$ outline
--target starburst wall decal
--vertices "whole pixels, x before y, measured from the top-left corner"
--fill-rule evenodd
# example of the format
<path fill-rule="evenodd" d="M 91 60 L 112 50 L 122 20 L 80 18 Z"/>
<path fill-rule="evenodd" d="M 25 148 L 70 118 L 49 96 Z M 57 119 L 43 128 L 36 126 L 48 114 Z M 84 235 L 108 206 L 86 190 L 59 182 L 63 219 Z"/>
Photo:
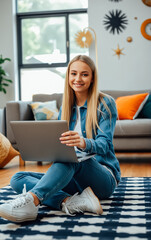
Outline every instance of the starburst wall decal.
<path fill-rule="evenodd" d="M 114 53 L 115 52 L 114 56 L 117 55 L 118 57 L 119 59 L 120 57 L 120 55 L 126 55 L 122 52 L 124 48 L 120 49 L 119 47 L 119 43 L 117 46 L 117 49 L 113 49 Z"/>
<path fill-rule="evenodd" d="M 126 25 L 128 24 L 128 20 L 126 15 L 124 12 L 123 14 L 121 10 L 112 10 L 111 12 L 110 10 L 108 15 L 106 14 L 104 18 L 105 20 L 103 21 L 105 26 L 105 29 L 110 31 L 110 33 L 115 34 L 117 31 L 117 34 L 121 33 L 122 31 L 126 29 Z"/>
<path fill-rule="evenodd" d="M 78 31 L 80 32 L 76 33 L 75 38 L 76 43 L 82 48 L 86 48 L 90 47 L 91 44 L 93 40 L 93 38 L 90 32 L 90 31 L 84 29 L 83 31 Z"/>

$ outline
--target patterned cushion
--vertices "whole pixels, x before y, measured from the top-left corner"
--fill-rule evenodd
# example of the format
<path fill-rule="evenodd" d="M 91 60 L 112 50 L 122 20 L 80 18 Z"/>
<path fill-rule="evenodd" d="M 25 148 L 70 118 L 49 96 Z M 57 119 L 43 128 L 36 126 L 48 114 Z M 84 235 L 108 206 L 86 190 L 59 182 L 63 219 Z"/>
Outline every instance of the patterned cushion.
<path fill-rule="evenodd" d="M 58 110 L 56 105 L 56 101 L 49 101 L 45 102 L 34 102 L 31 104 L 30 105 L 32 109 L 34 116 L 35 120 L 57 120 L 58 118 Z"/>
<path fill-rule="evenodd" d="M 143 108 L 138 116 L 138 118 L 147 118 L 151 119 L 151 94 L 150 94 L 144 106 L 143 107 Z"/>

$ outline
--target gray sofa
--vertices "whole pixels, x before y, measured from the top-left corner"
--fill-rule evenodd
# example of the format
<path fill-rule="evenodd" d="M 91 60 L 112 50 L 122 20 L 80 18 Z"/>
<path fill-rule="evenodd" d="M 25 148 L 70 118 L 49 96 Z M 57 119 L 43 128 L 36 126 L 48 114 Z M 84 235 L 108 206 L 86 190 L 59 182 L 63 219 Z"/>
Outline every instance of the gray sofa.
<path fill-rule="evenodd" d="M 0 134 L 1 132 L 4 136 L 6 133 L 6 122 L 5 115 L 6 117 L 5 110 L 7 109 L 4 108 L 2 109 L 0 109 Z"/>
<path fill-rule="evenodd" d="M 117 120 L 114 137 L 113 141 L 115 150 L 117 152 L 151 152 L 151 119 L 138 119 L 132 120 Z M 11 129 L 10 125 L 10 121 L 15 120 L 32 120 L 34 119 L 32 111 L 29 105 L 32 102 L 18 101 L 11 101 L 6 104 L 6 135 L 15 148 L 17 148 L 16 142 Z M 50 95 L 44 94 L 33 95 L 32 101 L 38 101 L 42 102 L 47 101 L 56 100 L 58 109 L 60 108 L 62 101 L 62 94 L 54 94 Z M 115 99 L 120 96 L 124 96 L 134 94 L 146 92 L 146 91 L 116 91 L 112 90 L 110 91 L 102 91 L 105 93 L 109 94 Z"/>

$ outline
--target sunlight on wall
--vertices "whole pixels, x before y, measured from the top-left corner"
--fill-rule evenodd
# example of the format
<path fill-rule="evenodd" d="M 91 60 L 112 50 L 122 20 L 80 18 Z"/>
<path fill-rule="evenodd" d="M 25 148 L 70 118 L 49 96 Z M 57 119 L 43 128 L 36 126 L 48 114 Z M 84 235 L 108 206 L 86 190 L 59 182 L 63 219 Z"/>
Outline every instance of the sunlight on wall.
<path fill-rule="evenodd" d="M 63 93 L 64 89 L 64 77 L 62 77 L 65 73 L 66 69 L 64 68 L 59 68 L 60 72 L 62 75 L 61 77 L 59 74 L 46 69 L 42 69 L 30 70 L 31 69 L 26 70 L 22 70 L 21 73 L 22 77 L 20 78 L 22 79 L 21 86 L 21 90 L 22 100 L 32 100 L 32 95 L 37 94 L 46 94 L 59 93 Z"/>

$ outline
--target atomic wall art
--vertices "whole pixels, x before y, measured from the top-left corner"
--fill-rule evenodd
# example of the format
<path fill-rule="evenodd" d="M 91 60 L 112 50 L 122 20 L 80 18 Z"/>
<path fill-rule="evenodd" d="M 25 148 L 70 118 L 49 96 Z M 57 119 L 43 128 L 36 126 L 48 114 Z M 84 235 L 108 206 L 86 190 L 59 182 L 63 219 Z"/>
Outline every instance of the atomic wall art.
<path fill-rule="evenodd" d="M 109 11 L 109 13 L 105 15 L 103 23 L 105 25 L 105 29 L 109 31 L 110 33 L 115 34 L 115 33 L 119 34 L 125 30 L 128 23 L 128 20 L 126 14 L 124 13 L 120 10 L 111 10 L 113 11 Z"/>
<path fill-rule="evenodd" d="M 120 57 L 120 55 L 126 55 L 122 52 L 124 48 L 120 49 L 119 46 L 119 45 L 118 43 L 117 49 L 111 49 L 115 52 L 114 56 L 117 55 L 118 57 L 119 59 Z"/>

